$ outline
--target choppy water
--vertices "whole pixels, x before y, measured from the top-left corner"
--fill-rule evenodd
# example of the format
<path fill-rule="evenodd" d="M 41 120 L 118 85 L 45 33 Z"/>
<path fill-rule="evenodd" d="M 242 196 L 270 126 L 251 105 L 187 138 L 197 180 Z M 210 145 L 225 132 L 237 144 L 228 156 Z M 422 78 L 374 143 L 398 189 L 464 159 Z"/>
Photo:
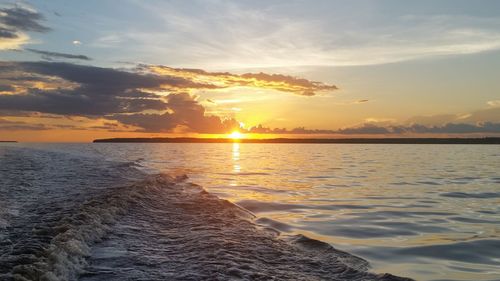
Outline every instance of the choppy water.
<path fill-rule="evenodd" d="M 162 172 L 174 175 L 188 174 L 191 182 L 199 184 L 212 193 L 238 204 L 254 213 L 258 224 L 279 230 L 283 239 L 301 234 L 323 241 L 368 260 L 374 272 L 388 272 L 421 280 L 500 280 L 500 148 L 494 145 L 424 145 L 306 144 L 236 144 L 1 144 L 0 149 L 0 244 L 0 275 L 18 261 L 16 251 L 23 254 L 26 262 L 35 258 L 41 246 L 50 245 L 60 254 L 75 257 L 70 266 L 47 262 L 50 266 L 67 270 L 86 262 L 84 280 L 120 280 L 120 276 L 135 276 L 147 279 L 144 272 L 154 273 L 159 279 L 173 276 L 169 268 L 189 268 L 191 256 L 178 256 L 167 261 L 163 257 L 183 251 L 170 245 L 187 245 L 163 241 L 164 248 L 147 242 L 159 240 L 158 232 L 170 237 L 182 226 L 171 227 L 158 223 L 171 209 L 163 203 L 173 199 L 142 201 L 139 205 L 155 206 L 133 212 L 123 212 L 124 204 L 138 205 L 136 201 L 116 197 L 116 188 L 144 177 L 144 172 L 151 174 Z M 77 229 L 89 237 L 82 239 L 67 235 L 50 244 L 54 236 L 46 231 L 52 226 L 72 229 L 83 224 L 90 225 L 100 233 L 88 233 L 90 228 Z M 249 272 L 266 271 L 264 264 L 250 264 L 255 270 L 234 268 L 225 272 L 233 277 L 251 278 Z M 182 230 L 201 229 L 206 237 L 214 233 L 200 227 L 201 221 L 194 220 L 198 215 L 180 219 L 196 224 Z M 84 213 L 101 212 L 108 214 L 98 221 L 86 219 Z M 234 250 L 217 267 L 228 266 L 231 260 L 246 258 L 234 256 Z M 340 257 L 337 253 L 315 261 L 319 269 L 322 262 Z M 307 266 L 293 269 L 282 267 L 283 272 L 308 272 Z M 183 272 L 210 274 L 199 270 L 210 266 L 200 266 Z M 280 244 L 283 251 L 272 252 L 280 257 L 291 250 Z M 93 243 L 79 246 L 75 241 L 87 239 Z M 302 264 L 297 260 L 282 261 L 282 264 Z M 102 209 L 111 200 L 115 209 Z M 355 273 L 356 278 L 373 278 L 368 275 Z M 120 216 L 120 224 L 112 224 L 115 216 Z M 197 239 L 183 235 L 177 239 Z M 16 241 L 31 241 L 17 246 Z M 364 264 L 358 260 L 346 264 Z M 152 221 L 152 210 L 164 210 L 156 212 Z M 119 273 L 111 268 L 123 268 Z M 212 246 L 223 242 L 214 240 Z M 120 233 L 128 233 L 126 240 Z M 239 233 L 238 227 L 232 233 Z"/>

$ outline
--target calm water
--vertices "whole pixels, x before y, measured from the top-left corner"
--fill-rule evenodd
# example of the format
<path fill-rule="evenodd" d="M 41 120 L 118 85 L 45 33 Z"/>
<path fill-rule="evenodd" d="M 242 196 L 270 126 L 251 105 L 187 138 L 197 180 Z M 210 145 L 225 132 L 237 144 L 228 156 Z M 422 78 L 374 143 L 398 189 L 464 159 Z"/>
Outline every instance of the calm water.
<path fill-rule="evenodd" d="M 93 169 L 101 169 L 98 164 L 104 161 L 127 162 L 149 173 L 166 172 L 172 174 L 187 174 L 191 181 L 201 185 L 211 192 L 247 208 L 258 216 L 257 223 L 278 229 L 285 236 L 299 233 L 328 242 L 340 249 L 353 253 L 368 260 L 376 272 L 389 272 L 422 280 L 500 280 L 500 147 L 493 145 L 437 145 L 295 144 L 233 144 L 6 144 L 1 146 L 18 147 L 71 154 L 74 159 L 95 159 Z M 112 179 L 117 180 L 120 176 L 108 171 Z"/>

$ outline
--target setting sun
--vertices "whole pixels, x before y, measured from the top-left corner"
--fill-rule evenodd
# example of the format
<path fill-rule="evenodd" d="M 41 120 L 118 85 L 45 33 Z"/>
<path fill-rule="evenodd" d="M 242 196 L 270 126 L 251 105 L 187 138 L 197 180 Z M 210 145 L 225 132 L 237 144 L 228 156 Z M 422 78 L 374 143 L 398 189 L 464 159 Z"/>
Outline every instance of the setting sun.
<path fill-rule="evenodd" d="M 241 133 L 237 131 L 235 131 L 228 135 L 229 138 L 237 140 L 235 139 L 239 139 L 244 138 L 244 134 Z"/>

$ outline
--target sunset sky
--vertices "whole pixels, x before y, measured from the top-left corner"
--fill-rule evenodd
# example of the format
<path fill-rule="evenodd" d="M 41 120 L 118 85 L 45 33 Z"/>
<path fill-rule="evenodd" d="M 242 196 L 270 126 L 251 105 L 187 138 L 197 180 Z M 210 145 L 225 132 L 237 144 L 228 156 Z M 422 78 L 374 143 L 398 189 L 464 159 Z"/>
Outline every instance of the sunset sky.
<path fill-rule="evenodd" d="M 52 1 L 0 1 L 0 140 L 37 141 L 90 141 L 96 138 L 168 136 L 223 136 L 236 130 L 254 136 L 335 137 L 500 136 L 500 1 L 398 1 L 218 1 L 143 1 L 135 0 L 113 1 Z"/>

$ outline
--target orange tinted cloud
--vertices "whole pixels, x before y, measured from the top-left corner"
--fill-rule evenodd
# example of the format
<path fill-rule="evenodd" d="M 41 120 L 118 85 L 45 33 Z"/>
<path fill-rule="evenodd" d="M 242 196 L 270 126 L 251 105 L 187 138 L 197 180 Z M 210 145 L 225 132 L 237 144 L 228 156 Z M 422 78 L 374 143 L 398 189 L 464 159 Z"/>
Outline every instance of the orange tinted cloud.
<path fill-rule="evenodd" d="M 48 75 L 40 73 L 28 72 L 18 68 L 16 63 L 0 62 L 0 67 L 4 69 L 0 73 L 0 94 L 25 94 L 30 90 L 34 89 L 41 90 L 73 90 L 79 86 L 79 84 L 54 75 Z"/>
<path fill-rule="evenodd" d="M 306 96 L 313 96 L 320 92 L 328 92 L 338 89 L 335 85 L 331 85 L 320 82 L 312 81 L 302 78 L 279 74 L 255 73 L 235 74 L 227 72 L 210 72 L 198 69 L 174 68 L 158 65 L 141 65 L 140 68 L 143 71 L 148 71 L 158 75 L 163 75 L 182 78 L 199 84 L 210 85 L 214 88 L 247 87 L 259 88 L 291 93 Z"/>

